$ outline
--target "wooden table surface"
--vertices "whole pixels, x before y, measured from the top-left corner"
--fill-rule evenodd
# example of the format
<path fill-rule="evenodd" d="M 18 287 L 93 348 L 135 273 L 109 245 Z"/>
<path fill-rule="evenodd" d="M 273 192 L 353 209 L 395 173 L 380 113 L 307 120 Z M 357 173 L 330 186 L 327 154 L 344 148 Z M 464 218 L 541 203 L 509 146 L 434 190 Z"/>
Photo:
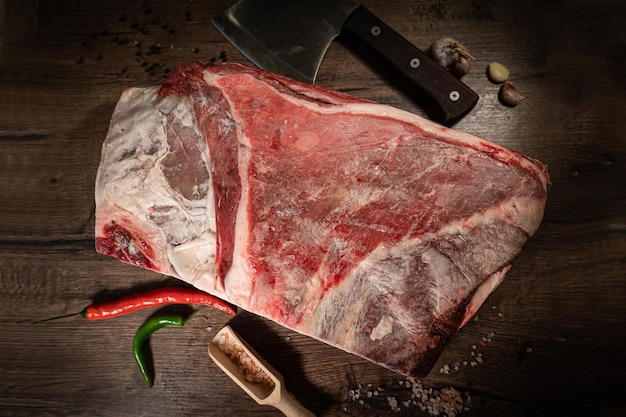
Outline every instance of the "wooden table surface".
<path fill-rule="evenodd" d="M 11 1 L 2 1 L 0 68 L 0 359 L 0 416 L 280 416 L 274 408 L 257 406 L 207 356 L 208 342 L 231 317 L 209 309 L 195 308 L 209 318 L 179 329 L 163 329 L 150 341 L 157 381 L 151 390 L 144 385 L 130 351 L 135 329 L 155 311 L 143 311 L 113 320 L 91 323 L 77 317 L 40 324 L 19 323 L 77 311 L 92 302 L 178 282 L 171 278 L 121 263 L 94 251 L 94 179 L 109 118 L 124 87 L 158 85 L 181 63 L 189 60 L 247 62 L 208 22 L 233 1 Z M 503 283 L 478 312 L 478 317 L 456 335 L 429 376 L 417 381 L 432 398 L 441 398 L 440 387 L 452 387 L 464 393 L 464 416 L 514 416 L 625 415 L 626 369 L 626 127 L 626 34 L 624 1 L 364 0 L 366 6 L 423 50 L 443 34 L 463 41 L 476 59 L 464 81 L 481 95 L 477 107 L 455 127 L 546 162 L 553 182 L 542 227 L 526 246 Z M 399 375 L 245 312 L 229 323 L 282 373 L 291 392 L 319 416 L 428 415 L 420 410 L 410 386 Z M 394 83 L 355 54 L 347 42 L 333 42 L 321 66 L 317 84 L 422 114 L 422 110 Z M 486 79 L 485 68 L 492 61 L 500 61 L 511 69 L 511 79 L 526 98 L 517 108 L 504 107 L 497 102 L 498 86 Z M 400 411 L 393 411 L 389 400 L 395 399 Z"/>

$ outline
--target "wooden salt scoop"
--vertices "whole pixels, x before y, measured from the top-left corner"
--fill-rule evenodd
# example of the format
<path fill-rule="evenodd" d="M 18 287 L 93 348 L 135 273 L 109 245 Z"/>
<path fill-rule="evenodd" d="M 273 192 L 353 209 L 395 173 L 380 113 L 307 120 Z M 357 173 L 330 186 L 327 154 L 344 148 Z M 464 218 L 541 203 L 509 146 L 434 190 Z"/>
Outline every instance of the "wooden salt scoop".
<path fill-rule="evenodd" d="M 208 352 L 213 361 L 251 397 L 259 404 L 272 406 L 278 409 L 288 417 L 316 417 L 313 413 L 302 406 L 286 389 L 283 376 L 245 342 L 241 339 L 231 327 L 227 325 L 218 332 L 209 345 Z M 242 367 L 238 364 L 247 361 L 246 357 L 250 360 L 251 364 Z M 253 364 L 257 366 L 256 371 L 248 373 L 247 370 L 254 368 Z M 229 354 L 228 346 L 232 347 Z"/>

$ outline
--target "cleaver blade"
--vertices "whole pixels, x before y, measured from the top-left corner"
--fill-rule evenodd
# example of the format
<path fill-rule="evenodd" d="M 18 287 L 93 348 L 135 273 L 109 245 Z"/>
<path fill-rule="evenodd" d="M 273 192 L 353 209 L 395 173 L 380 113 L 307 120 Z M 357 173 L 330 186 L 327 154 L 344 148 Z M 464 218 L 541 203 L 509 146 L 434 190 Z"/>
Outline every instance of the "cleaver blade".
<path fill-rule="evenodd" d="M 473 90 L 438 64 L 427 54 L 422 51 L 364 7 L 352 0 L 240 0 L 212 20 L 214 27 L 249 60 L 258 67 L 310 84 L 314 83 L 322 60 L 331 42 L 341 33 L 357 39 L 378 57 L 401 74 L 415 91 L 408 91 L 432 118 L 442 124 L 451 124 L 459 120 L 473 109 L 479 97 Z"/>

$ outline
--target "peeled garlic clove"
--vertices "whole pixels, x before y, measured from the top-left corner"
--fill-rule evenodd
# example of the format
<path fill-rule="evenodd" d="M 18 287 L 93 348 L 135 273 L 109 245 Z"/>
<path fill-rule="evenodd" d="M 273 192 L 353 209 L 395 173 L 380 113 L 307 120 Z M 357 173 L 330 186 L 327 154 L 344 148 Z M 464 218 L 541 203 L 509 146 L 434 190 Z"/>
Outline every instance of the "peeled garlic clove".
<path fill-rule="evenodd" d="M 503 65 L 497 62 L 492 62 L 488 67 L 488 75 L 491 80 L 495 83 L 502 83 L 509 78 L 509 70 Z"/>
<path fill-rule="evenodd" d="M 506 81 L 501 85 L 498 96 L 500 101 L 504 104 L 511 107 L 517 106 L 524 98 L 518 91 L 516 87 L 510 82 Z"/>

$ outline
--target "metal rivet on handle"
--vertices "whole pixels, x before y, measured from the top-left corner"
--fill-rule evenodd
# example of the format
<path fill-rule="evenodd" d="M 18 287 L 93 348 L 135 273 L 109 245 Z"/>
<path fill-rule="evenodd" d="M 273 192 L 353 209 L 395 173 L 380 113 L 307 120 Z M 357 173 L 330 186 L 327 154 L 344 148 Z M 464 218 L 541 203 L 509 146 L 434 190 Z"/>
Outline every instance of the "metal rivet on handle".
<path fill-rule="evenodd" d="M 379 36 L 381 33 L 381 28 L 378 26 L 373 26 L 371 29 L 371 34 L 374 36 Z"/>
<path fill-rule="evenodd" d="M 412 58 L 410 61 L 410 66 L 413 68 L 417 68 L 419 67 L 421 63 L 419 59 L 417 58 Z"/>
<path fill-rule="evenodd" d="M 449 95 L 449 99 L 454 102 L 459 100 L 460 96 L 459 92 L 455 90 L 452 90 Z"/>

